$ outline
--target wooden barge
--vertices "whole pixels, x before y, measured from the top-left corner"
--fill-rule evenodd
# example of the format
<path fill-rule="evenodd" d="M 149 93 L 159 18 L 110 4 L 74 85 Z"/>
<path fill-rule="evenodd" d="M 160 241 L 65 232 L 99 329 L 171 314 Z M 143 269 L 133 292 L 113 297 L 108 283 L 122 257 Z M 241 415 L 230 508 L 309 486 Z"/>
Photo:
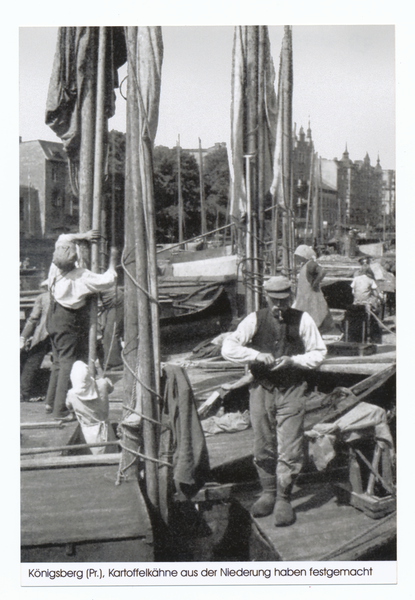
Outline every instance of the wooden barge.
<path fill-rule="evenodd" d="M 93 456 L 88 450 L 75 448 L 82 440 L 76 422 L 59 425 L 43 412 L 43 403 L 26 403 L 21 405 L 22 458 L 21 462 L 22 562 L 132 561 L 136 562 L 173 561 L 277 560 L 282 561 L 313 560 L 356 560 L 393 558 L 396 539 L 395 499 L 387 494 L 380 498 L 365 498 L 366 492 L 362 489 L 363 504 L 353 502 L 349 468 L 350 459 L 343 453 L 325 473 L 318 473 L 309 462 L 298 479 L 293 492 L 293 502 L 297 515 L 297 522 L 289 528 L 273 528 L 272 517 L 253 519 L 248 511 L 258 495 L 258 484 L 252 458 L 253 434 L 252 429 L 206 436 L 212 477 L 190 502 L 176 502 L 169 529 L 164 529 L 152 519 L 145 501 L 145 493 L 134 478 L 115 486 L 120 458 L 120 453 Z M 350 357 L 340 362 L 338 357 L 328 358 L 316 374 L 316 381 L 332 376 L 338 385 L 354 382 L 350 389 L 359 398 L 392 409 L 395 369 L 394 354 L 391 350 L 377 355 L 379 363 L 372 357 Z M 238 381 L 244 370 L 218 361 L 195 361 L 187 354 L 174 359 L 186 368 L 199 408 L 216 391 Z M 120 420 L 123 402 L 121 372 L 110 374 L 116 383 L 111 399 L 111 420 L 115 424 Z M 242 407 L 247 401 L 247 389 L 241 388 L 234 401 Z M 313 409 L 308 415 L 308 426 L 321 418 Z M 42 448 L 55 448 L 54 452 L 42 453 Z M 366 487 L 368 476 L 366 472 L 361 479 Z"/>

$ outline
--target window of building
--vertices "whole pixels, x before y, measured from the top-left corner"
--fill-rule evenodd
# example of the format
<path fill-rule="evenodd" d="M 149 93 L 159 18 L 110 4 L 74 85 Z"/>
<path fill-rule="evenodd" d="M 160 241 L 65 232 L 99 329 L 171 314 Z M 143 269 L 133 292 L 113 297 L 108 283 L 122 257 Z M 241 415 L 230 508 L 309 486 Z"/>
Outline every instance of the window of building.
<path fill-rule="evenodd" d="M 51 179 L 56 182 L 58 178 L 57 175 L 57 171 L 56 167 L 52 167 L 51 174 Z"/>
<path fill-rule="evenodd" d="M 69 204 L 69 214 L 72 216 L 78 216 L 79 214 L 79 202 L 77 198 L 71 194 Z"/>
<path fill-rule="evenodd" d="M 20 221 L 24 221 L 25 219 L 25 200 L 23 196 L 20 196 L 19 213 L 20 211 Z"/>
<path fill-rule="evenodd" d="M 62 208 L 64 203 L 63 199 L 63 195 L 62 191 L 58 189 L 53 189 L 55 190 L 52 190 L 51 200 L 52 206 L 58 208 Z"/>

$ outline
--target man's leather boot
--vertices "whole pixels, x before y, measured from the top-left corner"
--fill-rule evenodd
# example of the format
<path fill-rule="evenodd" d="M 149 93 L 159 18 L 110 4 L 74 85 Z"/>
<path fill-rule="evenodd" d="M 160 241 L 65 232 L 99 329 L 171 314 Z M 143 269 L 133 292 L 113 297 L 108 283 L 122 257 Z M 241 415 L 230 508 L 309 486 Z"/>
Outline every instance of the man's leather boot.
<path fill-rule="evenodd" d="M 274 520 L 274 524 L 276 527 L 292 525 L 296 519 L 295 513 L 291 505 L 290 501 L 292 486 L 292 484 L 287 487 L 283 488 L 280 484 L 277 484 L 277 496 L 273 512 Z"/>
<path fill-rule="evenodd" d="M 276 496 L 276 476 L 268 474 L 264 470 L 257 466 L 256 467 L 259 477 L 261 483 L 262 491 L 261 495 L 251 508 L 251 513 L 253 517 L 264 517 L 272 514 L 274 507 Z"/>

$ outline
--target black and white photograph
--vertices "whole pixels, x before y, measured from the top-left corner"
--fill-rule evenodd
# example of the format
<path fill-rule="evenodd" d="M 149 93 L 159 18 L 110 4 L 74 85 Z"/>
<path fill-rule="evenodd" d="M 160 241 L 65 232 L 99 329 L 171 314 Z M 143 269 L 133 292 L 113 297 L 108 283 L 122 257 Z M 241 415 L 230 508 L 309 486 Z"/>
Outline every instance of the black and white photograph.
<path fill-rule="evenodd" d="M 23 586 L 342 584 L 396 583 L 397 538 L 396 249 L 396 26 L 392 24 L 19 26 L 19 106 L 20 563 Z"/>

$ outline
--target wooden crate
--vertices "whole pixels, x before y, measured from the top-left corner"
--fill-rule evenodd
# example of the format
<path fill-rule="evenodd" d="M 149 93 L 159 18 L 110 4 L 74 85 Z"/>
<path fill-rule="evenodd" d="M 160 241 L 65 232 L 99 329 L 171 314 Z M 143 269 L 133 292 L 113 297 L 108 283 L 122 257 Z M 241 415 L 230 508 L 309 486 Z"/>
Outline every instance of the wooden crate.
<path fill-rule="evenodd" d="M 338 489 L 338 498 L 363 512 L 372 519 L 378 519 L 382 518 L 396 510 L 396 497 L 391 495 L 380 498 L 376 496 L 365 493 L 359 494 L 351 490 L 347 484 L 337 483 L 336 486 Z"/>

